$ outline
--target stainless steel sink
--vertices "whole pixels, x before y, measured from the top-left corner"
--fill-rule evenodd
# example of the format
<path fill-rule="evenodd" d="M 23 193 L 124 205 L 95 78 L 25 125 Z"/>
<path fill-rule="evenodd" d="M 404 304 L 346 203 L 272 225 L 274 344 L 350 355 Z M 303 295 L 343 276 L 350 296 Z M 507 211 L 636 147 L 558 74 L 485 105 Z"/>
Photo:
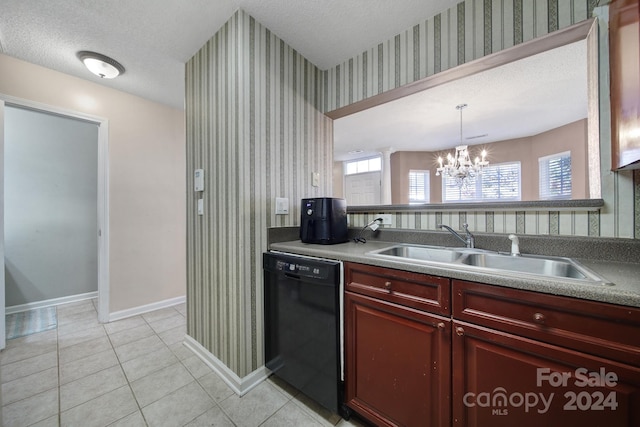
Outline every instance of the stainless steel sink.
<path fill-rule="evenodd" d="M 441 265 L 448 265 L 454 268 L 470 269 L 517 277 L 521 275 L 533 275 L 551 278 L 559 278 L 575 280 L 592 283 L 599 282 L 604 284 L 608 283 L 572 259 L 560 257 L 547 257 L 530 255 L 522 256 L 513 256 L 480 249 L 476 249 L 421 245 L 403 244 L 398 244 L 383 249 L 367 252 L 366 255 L 404 261 Z"/>
<path fill-rule="evenodd" d="M 464 255 L 460 250 L 453 248 L 439 247 L 435 246 L 413 245 L 400 244 L 379 250 L 368 252 L 368 254 L 382 256 L 386 256 L 396 258 L 403 258 L 417 261 L 443 263 L 452 263 Z"/>
<path fill-rule="evenodd" d="M 476 253 L 470 254 L 459 261 L 463 264 L 476 267 L 499 270 L 505 270 L 520 273 L 585 280 L 600 280 L 597 277 L 582 267 L 578 266 L 574 261 L 567 258 L 520 256 L 513 256 L 497 254 L 481 254 Z"/>

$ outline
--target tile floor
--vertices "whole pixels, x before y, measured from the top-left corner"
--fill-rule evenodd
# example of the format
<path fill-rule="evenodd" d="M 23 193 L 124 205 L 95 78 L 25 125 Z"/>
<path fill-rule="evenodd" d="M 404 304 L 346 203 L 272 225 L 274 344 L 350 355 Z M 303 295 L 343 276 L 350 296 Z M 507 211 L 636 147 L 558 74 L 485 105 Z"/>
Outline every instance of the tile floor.
<path fill-rule="evenodd" d="M 184 304 L 105 324 L 98 324 L 95 299 L 57 306 L 58 324 L 57 329 L 11 340 L 0 354 L 0 369 L 2 385 L 2 419 L 4 427 L 95 426 L 165 426 L 169 427 L 192 426 L 360 426 L 355 420 L 348 422 L 322 408 L 289 386 L 272 377 L 241 397 L 237 396 L 211 369 L 181 343 L 186 332 Z"/>

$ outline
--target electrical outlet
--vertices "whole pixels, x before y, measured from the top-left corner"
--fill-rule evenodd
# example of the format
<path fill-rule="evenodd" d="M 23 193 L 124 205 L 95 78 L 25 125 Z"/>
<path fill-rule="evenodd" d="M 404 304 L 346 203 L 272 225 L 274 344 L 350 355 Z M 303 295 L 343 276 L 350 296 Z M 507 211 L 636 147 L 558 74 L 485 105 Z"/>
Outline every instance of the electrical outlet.
<path fill-rule="evenodd" d="M 376 217 L 382 219 L 382 225 L 393 225 L 393 215 L 391 214 L 380 214 Z"/>

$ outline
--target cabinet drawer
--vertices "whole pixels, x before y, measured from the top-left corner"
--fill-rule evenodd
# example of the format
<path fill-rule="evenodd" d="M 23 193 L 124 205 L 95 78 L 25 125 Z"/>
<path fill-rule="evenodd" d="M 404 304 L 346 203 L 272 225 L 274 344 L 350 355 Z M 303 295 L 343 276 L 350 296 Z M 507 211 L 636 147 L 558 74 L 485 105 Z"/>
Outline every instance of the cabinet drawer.
<path fill-rule="evenodd" d="M 597 302 L 488 285 L 454 280 L 452 284 L 453 294 L 452 310 L 453 318 L 504 331 L 619 361 L 636 365 L 640 362 L 640 309 Z"/>
<path fill-rule="evenodd" d="M 353 263 L 345 263 L 345 286 L 347 290 L 369 296 L 438 314 L 450 315 L 450 279 L 423 274 Z"/>

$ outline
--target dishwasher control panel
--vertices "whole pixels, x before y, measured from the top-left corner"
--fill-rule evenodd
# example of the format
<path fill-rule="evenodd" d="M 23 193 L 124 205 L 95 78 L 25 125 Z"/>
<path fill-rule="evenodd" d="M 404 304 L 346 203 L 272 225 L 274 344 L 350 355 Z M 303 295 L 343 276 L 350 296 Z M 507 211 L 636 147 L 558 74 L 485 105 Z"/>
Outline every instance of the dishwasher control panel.
<path fill-rule="evenodd" d="M 265 263 L 264 267 L 269 270 L 318 280 L 323 280 L 332 279 L 335 274 L 335 262 L 320 260 L 316 260 L 305 258 L 299 258 L 291 256 L 279 256 L 275 257 L 265 257 L 264 261 Z"/>

